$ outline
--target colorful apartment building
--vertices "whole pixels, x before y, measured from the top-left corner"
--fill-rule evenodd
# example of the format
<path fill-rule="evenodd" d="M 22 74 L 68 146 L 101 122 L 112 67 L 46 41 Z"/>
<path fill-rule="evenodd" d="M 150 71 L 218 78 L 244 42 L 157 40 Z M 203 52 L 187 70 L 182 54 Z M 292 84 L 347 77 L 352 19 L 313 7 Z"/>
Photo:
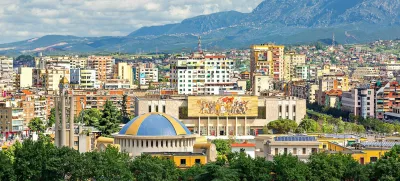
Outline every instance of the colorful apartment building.
<path fill-rule="evenodd" d="M 284 46 L 282 45 L 266 44 L 263 44 L 259 45 L 252 45 L 251 47 L 250 62 L 250 75 L 251 79 L 253 79 L 254 73 L 260 73 L 271 76 L 274 80 L 283 80 L 284 78 Z"/>
<path fill-rule="evenodd" d="M 387 112 L 393 112 L 393 107 L 399 107 L 400 105 L 400 86 L 398 82 L 394 81 L 388 83 L 384 86 L 379 89 L 376 93 L 376 118 L 380 119 L 384 119 L 384 114 Z"/>
<path fill-rule="evenodd" d="M 96 71 L 96 80 L 102 81 L 103 82 L 107 80 L 108 79 L 112 79 L 113 73 L 112 75 L 113 70 L 112 69 L 115 62 L 115 60 L 110 56 L 89 56 L 88 58 L 88 62 L 87 64 L 90 69 L 95 69 Z"/>

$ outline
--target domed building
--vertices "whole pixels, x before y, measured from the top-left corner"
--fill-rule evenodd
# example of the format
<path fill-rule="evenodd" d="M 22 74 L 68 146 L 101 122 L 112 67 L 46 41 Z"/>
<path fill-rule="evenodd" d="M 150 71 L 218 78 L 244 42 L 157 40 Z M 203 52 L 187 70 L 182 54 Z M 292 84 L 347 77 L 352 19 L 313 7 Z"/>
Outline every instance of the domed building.
<path fill-rule="evenodd" d="M 138 156 L 144 153 L 154 154 L 157 153 L 192 153 L 194 144 L 197 136 L 191 134 L 187 127 L 180 121 L 164 113 L 147 113 L 136 117 L 130 121 L 123 127 L 119 133 L 114 135 L 114 144 L 119 144 L 122 151 L 129 153 L 132 156 Z"/>

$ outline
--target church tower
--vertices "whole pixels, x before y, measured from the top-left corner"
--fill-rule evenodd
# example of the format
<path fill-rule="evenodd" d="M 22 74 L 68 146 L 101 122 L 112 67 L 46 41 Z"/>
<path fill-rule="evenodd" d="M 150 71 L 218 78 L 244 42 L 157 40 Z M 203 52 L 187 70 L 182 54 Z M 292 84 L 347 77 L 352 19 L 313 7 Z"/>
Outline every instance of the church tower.
<path fill-rule="evenodd" d="M 68 95 L 69 83 L 68 79 L 65 76 L 60 80 L 59 85 L 59 95 L 55 97 L 55 112 L 56 116 L 55 131 L 55 142 L 56 146 L 60 147 L 64 146 L 68 146 L 72 148 L 74 147 L 74 103 L 73 94 L 72 90 L 70 95 Z M 67 120 L 66 102 L 69 102 L 69 110 L 70 114 L 69 119 L 70 117 L 69 126 L 69 143 L 67 143 L 67 123 L 66 118 Z M 61 113 L 61 122 L 60 119 L 60 111 Z"/>

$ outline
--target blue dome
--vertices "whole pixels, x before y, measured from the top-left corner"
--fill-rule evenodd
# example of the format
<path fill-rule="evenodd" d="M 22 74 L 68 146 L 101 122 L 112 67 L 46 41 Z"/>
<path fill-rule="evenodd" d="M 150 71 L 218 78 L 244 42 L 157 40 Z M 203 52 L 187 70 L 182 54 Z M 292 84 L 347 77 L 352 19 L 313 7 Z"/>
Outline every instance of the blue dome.
<path fill-rule="evenodd" d="M 146 136 L 168 136 L 187 135 L 191 134 L 187 127 L 183 123 L 169 115 L 162 113 L 148 113 L 136 117 L 131 120 L 122 128 L 119 134 L 123 135 Z"/>

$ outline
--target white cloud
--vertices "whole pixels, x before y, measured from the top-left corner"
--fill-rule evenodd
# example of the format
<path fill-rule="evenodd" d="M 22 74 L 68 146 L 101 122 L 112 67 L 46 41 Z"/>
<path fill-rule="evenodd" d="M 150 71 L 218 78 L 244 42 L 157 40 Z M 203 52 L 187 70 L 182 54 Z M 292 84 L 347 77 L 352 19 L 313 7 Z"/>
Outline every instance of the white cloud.
<path fill-rule="evenodd" d="M 235 10 L 242 12 L 250 12 L 263 0 L 0 0 L 0 43 L 9 42 L 28 39 L 49 34 L 57 34 L 83 36 L 124 36 L 143 26 L 149 26 L 160 25 L 179 22 L 186 18 L 223 11 Z"/>

